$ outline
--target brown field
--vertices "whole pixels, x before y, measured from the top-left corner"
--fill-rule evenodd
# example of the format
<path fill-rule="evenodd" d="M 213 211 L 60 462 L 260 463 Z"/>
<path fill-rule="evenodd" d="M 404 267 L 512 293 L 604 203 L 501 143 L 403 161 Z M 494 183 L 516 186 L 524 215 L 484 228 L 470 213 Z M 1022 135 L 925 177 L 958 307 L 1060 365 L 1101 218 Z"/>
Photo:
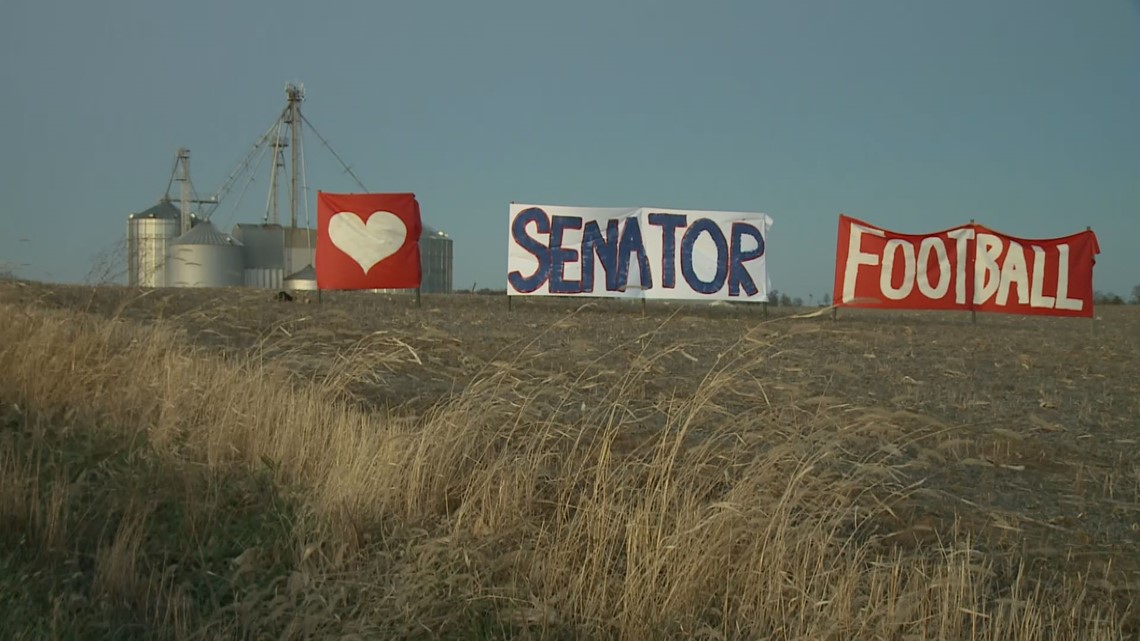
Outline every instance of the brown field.
<path fill-rule="evenodd" d="M 1097 321 L 1004 316 L 840 310 L 838 321 L 809 309 L 704 306 L 526 299 L 465 295 L 412 297 L 341 293 L 277 303 L 267 291 L 132 290 L 0 282 L 0 626 L 10 638 L 222 638 L 1019 639 L 1130 639 L 1140 635 L 1136 604 L 1140 591 L 1140 307 L 1103 307 Z"/>

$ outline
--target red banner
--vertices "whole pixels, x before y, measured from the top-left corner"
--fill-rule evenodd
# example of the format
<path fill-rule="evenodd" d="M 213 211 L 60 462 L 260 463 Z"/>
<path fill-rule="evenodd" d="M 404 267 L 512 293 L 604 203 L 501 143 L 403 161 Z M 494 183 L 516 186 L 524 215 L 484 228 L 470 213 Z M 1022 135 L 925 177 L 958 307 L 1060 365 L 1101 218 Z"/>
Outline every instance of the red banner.
<path fill-rule="evenodd" d="M 318 222 L 315 266 L 318 288 L 335 290 L 358 289 L 410 289 L 419 287 L 422 278 L 419 244 L 422 228 L 419 206 L 413 193 L 376 194 L 342 194 L 318 192 L 317 201 Z"/>
<path fill-rule="evenodd" d="M 937 232 L 917 235 L 899 234 L 841 214 L 839 222 L 833 301 L 839 306 L 892 309 L 963 310 L 1019 314 L 1083 317 L 1093 316 L 1093 268 L 1099 247 L 1095 234 L 1090 230 L 1057 239 L 1026 239 L 1011 237 L 974 223 Z"/>

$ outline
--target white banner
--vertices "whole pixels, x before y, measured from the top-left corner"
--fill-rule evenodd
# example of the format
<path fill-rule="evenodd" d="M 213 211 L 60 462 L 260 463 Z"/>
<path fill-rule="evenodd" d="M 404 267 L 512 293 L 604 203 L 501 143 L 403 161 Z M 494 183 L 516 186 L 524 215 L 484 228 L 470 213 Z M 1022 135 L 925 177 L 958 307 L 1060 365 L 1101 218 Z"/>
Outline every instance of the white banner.
<path fill-rule="evenodd" d="M 507 295 L 539 295 L 767 302 L 769 289 L 766 267 L 767 235 L 773 221 L 768 215 L 760 213 L 685 210 L 656 208 L 602 208 L 511 204 L 509 210 Z"/>

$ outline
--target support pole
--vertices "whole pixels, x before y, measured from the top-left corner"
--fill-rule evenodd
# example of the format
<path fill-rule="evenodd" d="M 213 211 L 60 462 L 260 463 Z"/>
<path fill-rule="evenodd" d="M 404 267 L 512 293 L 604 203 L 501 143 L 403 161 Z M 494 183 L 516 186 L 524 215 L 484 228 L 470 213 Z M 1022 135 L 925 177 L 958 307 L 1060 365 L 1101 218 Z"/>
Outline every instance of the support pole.
<path fill-rule="evenodd" d="M 972 293 L 970 297 L 971 313 L 971 320 L 972 324 L 976 324 L 977 320 L 976 311 L 973 307 L 974 306 Z M 973 274 L 974 270 L 970 268 L 969 272 L 968 281 L 973 278 Z M 970 223 L 971 225 L 975 224 L 975 219 L 971 218 Z"/>
<path fill-rule="evenodd" d="M 769 303 L 765 300 L 762 304 L 763 317 L 766 319 L 769 317 Z"/>
<path fill-rule="evenodd" d="M 290 203 L 291 227 L 296 229 L 298 220 L 298 177 L 299 155 L 300 120 L 299 103 L 303 98 L 301 89 L 290 85 L 286 88 L 289 105 L 290 131 L 291 164 Z"/>
<path fill-rule="evenodd" d="M 513 298 L 508 292 L 507 296 L 508 306 L 508 312 L 512 311 L 513 305 Z"/>
<path fill-rule="evenodd" d="M 416 292 L 416 304 L 417 308 L 423 307 L 422 306 L 421 291 L 422 287 L 417 287 Z"/>
<path fill-rule="evenodd" d="M 1092 300 L 1091 304 L 1092 310 L 1091 308 L 1092 313 L 1090 317 L 1090 328 L 1091 334 L 1095 337 L 1097 334 L 1097 328 L 1095 308 L 1096 305 L 1095 300 Z M 1086 232 L 1092 232 L 1091 226 L 1086 226 Z"/>
<path fill-rule="evenodd" d="M 190 150 L 185 148 L 180 148 L 178 152 L 178 159 L 181 164 L 180 213 L 180 233 L 184 234 L 190 230 L 191 226 L 190 208 L 191 198 L 190 168 L 189 164 L 190 160 Z"/>

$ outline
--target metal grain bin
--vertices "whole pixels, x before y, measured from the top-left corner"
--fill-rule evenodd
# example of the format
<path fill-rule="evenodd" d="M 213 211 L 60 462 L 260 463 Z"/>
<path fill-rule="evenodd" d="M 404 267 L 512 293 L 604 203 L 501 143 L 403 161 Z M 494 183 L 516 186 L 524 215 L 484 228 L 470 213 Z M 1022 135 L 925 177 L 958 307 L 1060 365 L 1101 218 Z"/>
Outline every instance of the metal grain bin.
<path fill-rule="evenodd" d="M 284 227 L 283 231 L 284 251 L 284 269 L 286 274 L 293 274 L 302 270 L 306 267 L 315 264 L 315 250 L 317 238 L 316 229 Z"/>
<path fill-rule="evenodd" d="M 452 239 L 443 232 L 424 225 L 420 241 L 421 263 L 423 275 L 421 282 L 421 291 L 425 293 L 451 293 L 453 288 L 453 257 L 452 253 L 453 243 Z"/>
<path fill-rule="evenodd" d="M 422 274 L 421 283 L 421 293 L 451 293 L 453 285 L 453 257 L 452 252 L 453 240 L 443 232 L 430 227 L 424 224 L 420 240 L 420 253 Z M 393 293 L 412 290 L 378 289 L 373 291 L 377 293 Z"/>
<path fill-rule="evenodd" d="M 232 229 L 232 237 L 241 243 L 244 263 L 246 269 L 276 269 L 285 270 L 285 230 L 281 225 L 271 224 L 246 224 L 238 223 Z"/>
<path fill-rule="evenodd" d="M 242 286 L 244 281 L 243 245 L 231 236 L 218 231 L 210 221 L 206 220 L 200 222 L 185 234 L 171 242 L 167 260 L 169 285 L 177 287 L 219 287 Z"/>
<path fill-rule="evenodd" d="M 316 272 L 312 265 L 308 265 L 297 272 L 285 277 L 283 284 L 284 289 L 291 290 L 304 290 L 313 291 L 317 290 Z"/>
<path fill-rule="evenodd" d="M 244 287 L 263 289 L 280 289 L 284 278 L 284 271 L 279 268 L 252 268 L 246 267 L 244 270 Z"/>
<path fill-rule="evenodd" d="M 128 216 L 127 235 L 128 283 L 131 287 L 162 287 L 168 285 L 166 261 L 170 243 L 178 236 L 180 227 L 180 210 L 165 198 L 156 205 L 142 212 Z"/>

